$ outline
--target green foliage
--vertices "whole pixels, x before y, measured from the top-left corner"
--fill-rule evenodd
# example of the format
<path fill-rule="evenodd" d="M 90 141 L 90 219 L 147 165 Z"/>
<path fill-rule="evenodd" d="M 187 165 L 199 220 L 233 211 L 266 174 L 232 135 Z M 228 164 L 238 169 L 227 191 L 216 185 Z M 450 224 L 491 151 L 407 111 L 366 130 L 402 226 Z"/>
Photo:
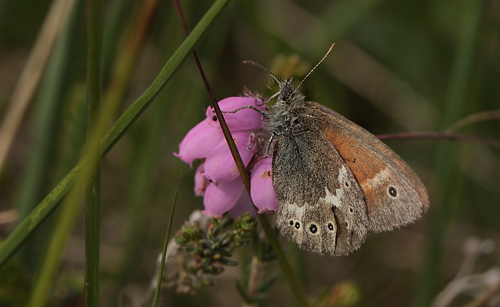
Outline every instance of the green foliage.
<path fill-rule="evenodd" d="M 185 293 L 192 292 L 204 285 L 214 285 L 215 283 L 212 277 L 221 274 L 224 270 L 224 266 L 235 266 L 239 263 L 231 259 L 235 249 L 245 246 L 251 243 L 254 231 L 256 231 L 257 223 L 256 219 L 247 212 L 240 218 L 234 221 L 232 229 L 226 229 L 232 221 L 228 219 L 227 220 L 211 218 L 208 221 L 208 227 L 206 230 L 201 227 L 199 221 L 192 224 L 188 222 L 179 230 L 174 238 L 176 242 L 184 253 L 179 253 L 171 257 L 177 257 L 180 270 L 171 276 L 167 270 L 167 275 L 166 279 L 169 286 L 175 286 L 178 292 Z M 186 258 L 185 254 L 189 254 L 190 258 Z"/>

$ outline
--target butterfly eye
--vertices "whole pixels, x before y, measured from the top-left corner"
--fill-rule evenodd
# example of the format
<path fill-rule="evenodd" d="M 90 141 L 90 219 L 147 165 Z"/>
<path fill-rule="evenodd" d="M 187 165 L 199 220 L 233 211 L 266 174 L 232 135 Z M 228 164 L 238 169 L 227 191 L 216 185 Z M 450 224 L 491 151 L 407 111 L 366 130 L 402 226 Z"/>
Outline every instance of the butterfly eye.
<path fill-rule="evenodd" d="M 388 189 L 388 193 L 393 197 L 397 197 L 397 191 L 394 187 L 390 186 Z"/>
<path fill-rule="evenodd" d="M 334 230 L 334 227 L 332 223 L 329 223 L 328 225 L 328 229 L 332 231 Z"/>
<path fill-rule="evenodd" d="M 314 235 L 317 231 L 318 230 L 316 225 L 314 224 L 313 223 L 310 227 L 310 230 Z"/>
<path fill-rule="evenodd" d="M 215 115 L 213 115 L 212 119 L 213 121 L 217 121 L 217 116 Z"/>
<path fill-rule="evenodd" d="M 290 220 L 289 224 L 291 225 L 289 226 L 293 226 L 294 223 L 293 220 Z"/>
<path fill-rule="evenodd" d="M 295 223 L 295 228 L 298 229 L 300 228 L 300 223 L 298 222 Z"/>

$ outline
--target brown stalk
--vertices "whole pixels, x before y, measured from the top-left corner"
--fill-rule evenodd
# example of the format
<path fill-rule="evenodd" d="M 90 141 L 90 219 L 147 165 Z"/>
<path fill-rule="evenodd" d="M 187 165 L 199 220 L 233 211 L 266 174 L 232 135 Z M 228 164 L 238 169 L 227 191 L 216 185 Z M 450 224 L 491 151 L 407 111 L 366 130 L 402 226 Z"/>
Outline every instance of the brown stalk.
<path fill-rule="evenodd" d="M 435 139 L 448 140 L 461 141 L 481 144 L 497 148 L 500 148 L 500 142 L 492 139 L 468 135 L 451 133 L 445 132 L 411 132 L 407 133 L 400 133 L 377 135 L 380 140 L 395 139 Z"/>

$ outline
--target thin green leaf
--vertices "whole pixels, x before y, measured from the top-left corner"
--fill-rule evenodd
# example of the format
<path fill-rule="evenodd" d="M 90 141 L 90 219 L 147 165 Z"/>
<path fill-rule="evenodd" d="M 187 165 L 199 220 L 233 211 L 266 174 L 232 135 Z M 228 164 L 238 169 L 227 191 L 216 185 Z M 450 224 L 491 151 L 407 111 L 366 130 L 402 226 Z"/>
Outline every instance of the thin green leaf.
<path fill-rule="evenodd" d="M 179 175 L 177 184 L 175 192 L 173 199 L 172 207 L 170 216 L 166 235 L 159 269 L 157 282 L 154 296 L 153 305 L 155 307 L 157 307 L 161 288 L 161 284 L 163 279 L 163 273 L 166 255 L 167 250 L 170 237 L 171 230 L 177 197 L 178 192 L 182 175 Z"/>

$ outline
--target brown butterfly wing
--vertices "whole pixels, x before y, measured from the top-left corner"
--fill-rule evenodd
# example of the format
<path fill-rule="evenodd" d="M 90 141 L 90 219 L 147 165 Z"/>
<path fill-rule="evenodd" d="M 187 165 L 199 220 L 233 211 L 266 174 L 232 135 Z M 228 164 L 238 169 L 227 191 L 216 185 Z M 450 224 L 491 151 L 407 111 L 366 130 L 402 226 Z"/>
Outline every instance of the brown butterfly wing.
<path fill-rule="evenodd" d="M 314 102 L 307 102 L 310 106 L 311 115 L 318 118 L 318 121 L 325 123 L 320 127 L 323 133 L 349 167 L 362 190 L 366 200 L 368 221 L 367 228 L 373 231 L 382 231 L 389 230 L 409 224 L 420 218 L 430 205 L 426 189 L 420 179 L 404 160 L 372 134 L 334 111 Z"/>
<path fill-rule="evenodd" d="M 366 206 L 362 191 L 350 169 L 327 138 L 309 118 L 303 118 L 304 125 L 290 129 L 275 138 L 273 160 L 273 186 L 280 204 L 277 221 L 277 225 L 281 233 L 290 240 L 298 244 L 301 249 L 312 251 L 322 254 L 339 255 L 344 255 L 358 248 L 366 237 L 368 224 Z"/>

